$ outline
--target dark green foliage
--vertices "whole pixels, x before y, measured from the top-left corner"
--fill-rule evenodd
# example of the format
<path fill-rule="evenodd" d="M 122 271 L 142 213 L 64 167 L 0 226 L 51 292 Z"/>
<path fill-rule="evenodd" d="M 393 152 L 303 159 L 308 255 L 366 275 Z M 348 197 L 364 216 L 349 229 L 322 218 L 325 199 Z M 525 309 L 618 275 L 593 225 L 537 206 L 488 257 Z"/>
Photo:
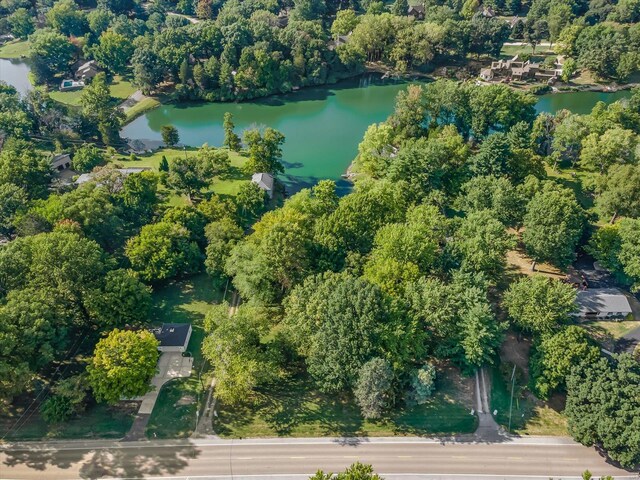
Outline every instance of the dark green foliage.
<path fill-rule="evenodd" d="M 586 445 L 599 444 L 613 460 L 618 461 L 627 468 L 632 468 L 640 464 L 640 404 L 638 400 L 640 393 L 640 364 L 628 354 L 622 354 L 611 359 L 603 358 L 596 362 L 584 362 L 574 369 L 567 379 L 567 402 L 565 412 L 568 418 L 569 430 L 575 440 Z"/>
<path fill-rule="evenodd" d="M 163 141 L 167 146 L 171 147 L 175 145 L 179 142 L 179 133 L 176 127 L 169 125 L 163 125 L 161 128 L 161 133 Z"/>

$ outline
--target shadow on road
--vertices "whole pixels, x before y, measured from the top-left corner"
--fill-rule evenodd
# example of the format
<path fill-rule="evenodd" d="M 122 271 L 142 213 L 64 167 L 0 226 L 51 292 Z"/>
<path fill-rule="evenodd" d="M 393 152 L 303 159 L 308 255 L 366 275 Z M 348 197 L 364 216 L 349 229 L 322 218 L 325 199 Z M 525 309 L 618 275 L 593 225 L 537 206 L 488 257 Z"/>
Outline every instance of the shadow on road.
<path fill-rule="evenodd" d="M 200 450 L 189 444 L 181 446 L 142 448 L 101 448 L 87 452 L 85 449 L 73 450 L 57 449 L 53 447 L 45 449 L 39 448 L 20 450 L 7 450 L 3 452 L 4 456 L 3 465 L 7 467 L 22 465 L 37 471 L 48 471 L 53 468 L 69 470 L 69 475 L 73 477 L 79 476 L 84 479 L 96 479 L 108 477 L 125 478 L 137 478 L 145 476 L 161 476 L 179 474 L 188 464 L 190 460 L 198 457 Z M 5 472 L 10 475 L 10 471 Z"/>

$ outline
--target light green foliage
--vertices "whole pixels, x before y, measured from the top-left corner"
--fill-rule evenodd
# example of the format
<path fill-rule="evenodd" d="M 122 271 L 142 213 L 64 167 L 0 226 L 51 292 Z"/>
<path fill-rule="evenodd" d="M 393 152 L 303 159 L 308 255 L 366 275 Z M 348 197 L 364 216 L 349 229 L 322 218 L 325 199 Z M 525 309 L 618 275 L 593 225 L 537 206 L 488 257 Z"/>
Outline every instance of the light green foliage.
<path fill-rule="evenodd" d="M 242 184 L 239 189 L 235 200 L 238 216 L 248 224 L 262 213 L 265 209 L 267 198 L 267 193 L 263 190 L 254 182 L 249 181 Z"/>
<path fill-rule="evenodd" d="M 572 368 L 582 362 L 595 363 L 600 355 L 597 347 L 591 344 L 588 336 L 585 330 L 577 326 L 570 326 L 555 333 L 546 335 L 535 341 L 533 354 L 530 359 L 531 382 L 534 392 L 539 398 L 548 399 L 553 392 L 564 389 L 566 385 L 566 378 L 571 372 Z"/>
<path fill-rule="evenodd" d="M 222 218 L 221 220 L 207 224 L 205 232 L 207 241 L 205 265 L 207 273 L 215 277 L 220 277 L 224 276 L 224 267 L 227 259 L 234 245 L 243 238 L 244 234 L 242 228 L 229 218 Z"/>
<path fill-rule="evenodd" d="M 114 106 L 105 72 L 100 72 L 95 76 L 90 84 L 83 89 L 80 99 L 84 115 L 97 127 L 97 131 L 103 143 L 107 145 L 112 145 L 116 144 L 120 141 L 119 130 L 124 119 L 124 114 L 119 108 L 113 108 Z"/>
<path fill-rule="evenodd" d="M 277 378 L 277 359 L 262 341 L 269 331 L 268 317 L 264 311 L 245 306 L 240 306 L 234 316 L 229 317 L 229 305 L 224 303 L 213 308 L 209 313 L 205 321 L 205 329 L 209 335 L 205 339 L 202 350 L 203 354 L 211 363 L 214 369 L 216 378 L 215 396 L 227 405 L 243 403 L 251 400 L 254 388 Z"/>
<path fill-rule="evenodd" d="M 97 166 L 104 162 L 104 158 L 100 150 L 94 144 L 84 144 L 73 154 L 72 165 L 73 169 L 79 172 L 90 172 Z"/>
<path fill-rule="evenodd" d="M 99 65 L 113 73 L 118 74 L 124 74 L 134 52 L 134 44 L 126 36 L 114 32 L 110 29 L 104 32 L 100 35 L 98 43 L 93 47 L 92 52 L 94 57 Z"/>
<path fill-rule="evenodd" d="M 130 398 L 143 395 L 151 390 L 150 380 L 156 372 L 156 366 L 159 354 L 157 350 L 158 342 L 152 333 L 146 330 L 132 331 L 123 331 L 115 329 L 98 342 L 95 348 L 92 359 L 87 367 L 89 381 L 96 401 L 116 404 L 123 398 Z"/>
<path fill-rule="evenodd" d="M 640 289 L 640 219 L 623 219 L 620 223 L 620 231 L 621 247 L 618 257 L 623 267 L 624 273 L 634 281 L 633 289 L 637 290 Z"/>
<path fill-rule="evenodd" d="M 178 192 L 186 194 L 190 200 L 203 189 L 209 185 L 215 177 L 225 174 L 229 170 L 230 163 L 227 151 L 213 148 L 205 144 L 198 150 L 196 156 L 189 155 L 185 152 L 185 156 L 179 156 L 172 158 L 169 162 L 169 172 L 166 178 L 167 184 Z"/>
<path fill-rule="evenodd" d="M 63 34 L 67 36 L 81 36 L 87 28 L 87 21 L 84 13 L 73 0 L 59 0 L 51 7 L 46 14 L 46 19 L 47 25 Z"/>
<path fill-rule="evenodd" d="M 460 258 L 461 269 L 471 273 L 482 272 L 489 278 L 495 280 L 503 273 L 506 265 L 506 252 L 515 246 L 515 238 L 507 232 L 504 225 L 498 220 L 494 218 L 494 214 L 490 211 L 485 210 L 478 212 L 471 213 L 460 222 L 460 226 L 456 231 L 453 238 L 452 249 Z"/>
<path fill-rule="evenodd" d="M 374 242 L 374 247 L 364 268 L 364 277 L 391 295 L 399 296 L 403 292 L 404 286 L 433 269 L 442 249 L 447 231 L 447 220 L 435 207 L 423 205 L 408 211 L 406 223 L 394 223 L 385 225 L 378 230 Z"/>
<path fill-rule="evenodd" d="M 419 405 L 426 403 L 432 396 L 435 390 L 436 370 L 432 364 L 428 363 L 414 371 L 411 380 L 411 387 L 410 398 Z"/>
<path fill-rule="evenodd" d="M 317 473 L 310 477 L 310 480 L 382 480 L 384 479 L 374 472 L 372 466 L 363 464 L 356 462 L 346 469 L 344 472 L 340 472 L 336 474 L 330 473 L 325 473 L 320 470 Z"/>
<path fill-rule="evenodd" d="M 358 155 L 354 163 L 358 173 L 363 173 L 374 178 L 382 178 L 386 173 L 391 159 L 391 155 L 394 151 L 393 142 L 393 130 L 391 126 L 386 123 L 372 124 L 365 133 L 362 141 L 358 147 Z"/>
<path fill-rule="evenodd" d="M 350 9 L 346 9 L 344 10 L 339 10 L 336 15 L 336 17 L 332 24 L 331 28 L 331 32 L 334 37 L 340 35 L 347 35 L 352 32 L 359 22 L 359 18 L 354 10 Z"/>
<path fill-rule="evenodd" d="M 354 396 L 364 418 L 371 419 L 376 419 L 381 417 L 386 409 L 392 405 L 393 401 L 393 394 L 392 389 L 394 377 L 393 371 L 390 363 L 382 358 L 376 357 L 366 362 L 360 369 L 354 391 Z"/>
<path fill-rule="evenodd" d="M 640 364 L 628 354 L 623 354 L 610 359 L 602 358 L 596 363 L 583 362 L 567 377 L 567 402 L 565 412 L 568 419 L 569 429 L 574 439 L 585 445 L 599 444 L 613 460 L 619 461 L 624 467 L 631 468 L 640 462 L 640 404 L 637 399 L 640 395 Z"/>
<path fill-rule="evenodd" d="M 569 319 L 569 315 L 575 310 L 576 291 L 571 285 L 540 275 L 522 278 L 511 285 L 504 296 L 503 303 L 511 318 L 523 329 L 537 333 L 550 333 Z"/>
<path fill-rule="evenodd" d="M 615 165 L 610 168 L 605 176 L 603 176 L 598 187 L 599 195 L 596 199 L 596 204 L 602 214 L 610 218 L 619 215 L 636 218 L 640 217 L 640 166 L 636 165 Z"/>
<path fill-rule="evenodd" d="M 260 173 L 269 173 L 271 174 L 284 173 L 284 168 L 281 162 L 282 154 L 281 147 L 285 140 L 284 135 L 275 129 L 267 128 L 262 135 L 258 129 L 244 131 L 244 140 L 247 146 L 249 158 L 243 168 L 247 174 Z"/>
<path fill-rule="evenodd" d="M 575 248 L 582 234 L 585 220 L 583 211 L 577 202 L 574 194 L 571 190 L 549 183 L 545 183 L 540 191 L 536 193 L 527 206 L 527 211 L 524 218 L 524 224 L 525 230 L 522 236 L 522 240 L 529 255 L 536 261 L 548 261 L 560 267 L 564 267 L 571 263 L 575 255 Z"/>
<path fill-rule="evenodd" d="M 597 230 L 592 237 L 587 248 L 590 253 L 606 268 L 614 272 L 621 282 L 631 285 L 634 290 L 640 288 L 640 236 L 640 220 L 636 219 L 626 218 L 615 224 L 602 227 Z"/>
<path fill-rule="evenodd" d="M 21 187 L 8 183 L 0 184 L 0 205 L 3 205 L 0 209 L 0 235 L 8 235 L 12 233 L 15 227 L 15 218 L 27 208 L 29 201 L 25 191 Z"/>
<path fill-rule="evenodd" d="M 580 157 L 580 165 L 584 168 L 602 173 L 606 172 L 608 168 L 615 164 L 625 164 L 634 163 L 636 159 L 636 149 L 638 145 L 638 136 L 632 131 L 617 127 L 606 130 L 601 136 L 596 133 L 592 133 L 585 138 L 582 142 L 582 151 Z"/>
<path fill-rule="evenodd" d="M 147 321 L 151 306 L 151 289 L 140 282 L 133 273 L 127 270 L 122 269 L 111 271 L 107 273 L 103 287 L 89 293 L 87 300 L 87 308 L 98 325 L 102 327 L 119 327 L 144 325 Z"/>
<path fill-rule="evenodd" d="M 132 268 L 139 273 L 142 279 L 151 282 L 157 282 L 185 274 L 197 272 L 201 267 L 202 255 L 197 244 L 191 240 L 190 232 L 184 227 L 174 223 L 160 222 L 153 224 L 145 225 L 138 235 L 130 239 L 126 244 L 125 253 L 131 263 Z"/>

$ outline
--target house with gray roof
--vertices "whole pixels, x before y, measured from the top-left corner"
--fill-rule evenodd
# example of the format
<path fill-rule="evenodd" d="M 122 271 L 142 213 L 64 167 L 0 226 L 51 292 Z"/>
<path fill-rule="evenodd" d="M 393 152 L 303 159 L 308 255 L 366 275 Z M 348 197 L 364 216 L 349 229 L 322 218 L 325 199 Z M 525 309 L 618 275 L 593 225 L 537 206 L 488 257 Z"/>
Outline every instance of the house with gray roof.
<path fill-rule="evenodd" d="M 623 319 L 632 313 L 631 305 L 623 292 L 615 288 L 596 288 L 592 289 L 588 289 L 578 292 L 576 300 L 577 308 L 575 316 L 582 319 Z"/>
<path fill-rule="evenodd" d="M 177 352 L 184 353 L 187 349 L 192 332 L 192 328 L 191 324 L 185 323 L 166 323 L 153 331 L 155 337 L 159 343 L 158 350 L 161 352 Z"/>
<path fill-rule="evenodd" d="M 274 186 L 275 182 L 274 178 L 271 174 L 267 173 L 255 173 L 252 177 L 252 182 L 258 185 L 262 190 L 266 192 L 269 198 L 273 198 Z"/>

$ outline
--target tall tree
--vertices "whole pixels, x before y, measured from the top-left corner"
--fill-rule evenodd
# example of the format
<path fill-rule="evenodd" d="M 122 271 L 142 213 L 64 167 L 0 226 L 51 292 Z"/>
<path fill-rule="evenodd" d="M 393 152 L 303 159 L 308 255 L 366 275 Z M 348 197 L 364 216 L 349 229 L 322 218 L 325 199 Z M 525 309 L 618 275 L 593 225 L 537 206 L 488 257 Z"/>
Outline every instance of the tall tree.
<path fill-rule="evenodd" d="M 131 398 L 143 395 L 153 388 L 150 384 L 151 379 L 156 372 L 156 366 L 159 354 L 157 348 L 159 343 L 151 332 L 144 330 L 136 331 L 123 331 L 115 329 L 97 343 L 93 356 L 87 368 L 89 379 L 95 398 L 99 401 L 115 404 L 124 398 Z"/>
<path fill-rule="evenodd" d="M 245 131 L 244 138 L 248 150 L 249 158 L 243 168 L 247 173 L 251 174 L 256 172 L 273 174 L 284 173 L 284 167 L 281 162 L 282 154 L 281 147 L 285 140 L 284 135 L 275 129 L 267 128 L 262 135 L 258 129 Z"/>
<path fill-rule="evenodd" d="M 223 145 L 231 150 L 236 152 L 240 151 L 241 147 L 241 142 L 240 137 L 236 134 L 234 130 L 235 126 L 233 122 L 233 115 L 229 112 L 225 112 L 223 120 L 224 138 Z"/>

